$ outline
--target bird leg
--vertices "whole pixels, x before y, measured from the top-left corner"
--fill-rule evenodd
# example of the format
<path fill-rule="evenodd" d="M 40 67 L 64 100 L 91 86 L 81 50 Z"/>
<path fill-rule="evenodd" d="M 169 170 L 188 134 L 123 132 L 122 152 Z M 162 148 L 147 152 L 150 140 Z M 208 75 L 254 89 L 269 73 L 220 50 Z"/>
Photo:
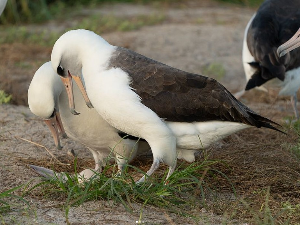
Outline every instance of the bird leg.
<path fill-rule="evenodd" d="M 56 120 L 58 127 L 58 129 L 61 134 L 63 138 L 67 138 L 68 137 L 65 131 L 61 120 L 60 113 L 57 111 L 56 110 L 55 117 L 56 115 Z"/>
<path fill-rule="evenodd" d="M 176 166 L 176 162 L 175 165 L 169 167 L 169 170 L 167 176 L 165 180 L 165 185 L 167 185 L 169 183 L 168 178 L 172 175 L 175 170 Z"/>
<path fill-rule="evenodd" d="M 95 162 L 95 169 L 93 170 L 97 171 L 102 172 L 102 160 L 100 160 L 98 152 L 93 150 L 94 149 L 88 148 L 92 154 Z"/>
<path fill-rule="evenodd" d="M 146 178 L 146 176 L 148 177 L 152 175 L 154 171 L 158 169 L 159 168 L 160 160 L 158 159 L 154 159 L 153 163 L 150 169 L 147 171 L 146 175 L 143 176 L 140 180 L 136 182 L 137 184 L 140 183 L 144 182 Z"/>
<path fill-rule="evenodd" d="M 297 108 L 297 93 L 296 93 L 292 96 L 291 97 L 291 102 L 294 112 L 295 116 L 298 121 L 299 117 L 299 114 Z"/>

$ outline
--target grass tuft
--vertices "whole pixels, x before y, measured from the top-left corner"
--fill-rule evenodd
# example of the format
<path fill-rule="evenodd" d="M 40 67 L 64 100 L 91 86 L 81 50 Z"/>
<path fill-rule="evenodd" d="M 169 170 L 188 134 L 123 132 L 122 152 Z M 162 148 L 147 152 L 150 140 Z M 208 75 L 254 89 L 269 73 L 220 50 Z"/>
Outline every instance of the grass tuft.
<path fill-rule="evenodd" d="M 35 44 L 43 46 L 53 46 L 55 42 L 62 34 L 69 30 L 76 29 L 85 29 L 94 31 L 96 33 L 101 34 L 109 32 L 120 31 L 128 31 L 137 30 L 144 26 L 149 26 L 161 23 L 165 20 L 165 14 L 153 14 L 151 15 L 147 15 L 137 16 L 126 18 L 119 17 L 113 16 L 109 16 L 93 15 L 81 20 L 74 25 L 65 29 L 61 32 L 55 31 L 50 32 L 46 29 L 40 30 L 35 30 L 29 27 L 23 26 L 6 26 L 0 27 L 0 44 L 9 43 L 13 43 L 17 42 L 22 43 Z"/>
<path fill-rule="evenodd" d="M 95 176 L 91 179 L 80 183 L 77 176 L 72 176 L 68 174 L 66 180 L 59 179 L 59 175 L 51 180 L 41 182 L 27 190 L 25 194 L 29 194 L 37 188 L 43 189 L 43 197 L 61 199 L 65 202 L 63 206 L 67 220 L 70 206 L 78 206 L 87 201 L 96 200 L 103 200 L 107 201 L 111 200 L 115 203 L 122 204 L 127 211 L 132 212 L 133 208 L 133 203 L 140 203 L 144 205 L 151 205 L 156 206 L 168 211 L 185 216 L 198 218 L 191 213 L 193 208 L 202 207 L 205 203 L 205 189 L 207 184 L 205 180 L 207 173 L 214 164 L 219 162 L 205 160 L 202 162 L 195 162 L 191 164 L 182 163 L 176 170 L 173 175 L 169 178 L 167 186 L 165 183 L 166 172 L 159 175 L 148 177 L 144 183 L 137 184 L 135 181 L 144 172 L 137 168 L 131 165 L 127 165 L 123 173 L 119 174 L 115 165 L 108 165 L 103 169 L 102 173 L 95 172 Z"/>
<path fill-rule="evenodd" d="M 223 65 L 222 64 L 214 62 L 202 67 L 202 73 L 203 75 L 211 77 L 219 81 L 225 76 L 225 69 Z"/>
<path fill-rule="evenodd" d="M 300 126 L 300 122 L 299 120 L 295 120 L 295 118 L 290 116 L 291 117 L 285 117 L 284 119 L 285 123 L 284 124 L 284 128 L 287 130 L 291 130 L 296 133 L 298 137 L 298 141 L 294 144 L 290 144 L 286 143 L 285 145 L 287 145 L 286 148 L 289 149 L 292 153 L 294 155 L 299 159 L 300 159 Z"/>
<path fill-rule="evenodd" d="M 93 15 L 88 17 L 84 19 L 71 29 L 84 29 L 91 30 L 97 33 L 101 34 L 101 33 L 117 31 L 128 31 L 137 30 L 144 26 L 149 26 L 161 23 L 165 20 L 165 15 L 163 14 L 155 14 L 151 15 L 142 15 L 128 18 L 124 18 L 113 16 L 109 16 Z"/>
<path fill-rule="evenodd" d="M 12 198 L 13 198 L 21 201 L 25 203 L 29 206 L 29 204 L 24 198 L 14 194 L 12 193 L 14 192 L 18 190 L 19 190 L 25 186 L 26 185 L 21 185 L 16 187 L 15 187 L 8 190 L 4 191 L 0 193 L 0 213 L 2 213 L 10 211 L 13 206 L 13 204 L 8 201 Z"/>
<path fill-rule="evenodd" d="M 253 7 L 257 7 L 261 5 L 263 1 L 264 0 L 219 0 L 217 1 L 224 2 L 233 4 L 237 4 L 245 6 Z"/>
<path fill-rule="evenodd" d="M 110 3 L 110 4 L 119 2 L 132 3 L 149 3 L 154 2 L 149 0 L 67 0 L 63 1 L 55 0 L 37 0 L 33 1 L 27 0 L 9 0 L 3 13 L 1 16 L 0 21 L 1 24 L 18 24 L 35 23 L 39 23 L 47 21 L 54 19 L 66 18 L 66 16 L 71 15 L 75 9 L 89 8 L 93 8 L 100 5 L 104 3 Z M 175 0 L 156 0 L 156 2 L 162 2 L 164 3 L 173 1 Z"/>
<path fill-rule="evenodd" d="M 10 102 L 12 98 L 12 95 L 10 95 L 6 93 L 2 90 L 0 90 L 0 105 L 2 104 L 6 104 Z"/>

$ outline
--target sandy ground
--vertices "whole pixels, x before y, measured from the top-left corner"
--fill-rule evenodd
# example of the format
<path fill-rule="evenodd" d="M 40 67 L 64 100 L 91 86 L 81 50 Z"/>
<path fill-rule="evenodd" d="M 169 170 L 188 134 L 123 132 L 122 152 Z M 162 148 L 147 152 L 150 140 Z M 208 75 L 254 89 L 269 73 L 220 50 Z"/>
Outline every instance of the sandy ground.
<path fill-rule="evenodd" d="M 192 1 L 181 5 L 177 5 L 160 8 L 155 6 L 127 5 L 119 4 L 111 6 L 105 6 L 100 9 L 103 13 L 121 15 L 137 15 L 149 13 L 165 13 L 166 21 L 159 25 L 144 27 L 136 31 L 107 33 L 102 35 L 109 43 L 120 46 L 124 46 L 149 57 L 180 69 L 201 74 L 205 66 L 214 63 L 222 65 L 226 74 L 222 77 L 215 77 L 231 91 L 235 92 L 242 89 L 245 84 L 244 75 L 241 61 L 243 33 L 246 25 L 255 9 L 240 8 L 207 1 L 200 4 Z M 244 132 L 234 135 L 216 144 L 209 149 L 211 159 L 227 161 L 228 167 L 217 168 L 228 176 L 236 187 L 239 196 L 244 195 L 251 199 L 253 191 L 271 186 L 273 207 L 280 207 L 280 202 L 286 201 L 295 202 L 299 201 L 300 170 L 297 158 L 287 150 L 286 146 L 297 142 L 297 137 L 293 132 L 286 136 L 267 130 L 250 129 Z M 83 167 L 92 164 L 91 155 L 83 146 L 68 139 L 63 141 L 64 149 L 60 151 L 55 149 L 51 136 L 45 125 L 31 113 L 27 106 L 0 105 L 0 192 L 32 180 L 38 181 L 37 175 L 28 167 L 29 162 L 38 165 L 44 160 L 55 160 L 47 154 L 48 149 L 58 158 L 68 158 L 67 151 L 73 149 L 78 152 L 79 157 L 88 159 Z M 27 90 L 31 79 L 36 69 L 44 62 L 50 59 L 51 48 L 35 46 L 28 46 L 15 43 L 1 46 L 0 65 L 0 88 L 12 93 L 14 98 L 13 103 L 27 105 Z M 134 205 L 134 213 L 129 213 L 121 206 L 114 206 L 109 202 L 98 201 L 85 203 L 79 207 L 71 207 L 69 216 L 70 224 L 135 224 L 140 215 L 141 204 Z M 29 196 L 25 198 L 30 202 L 33 208 L 29 210 L 15 210 L 2 216 L 3 224 L 65 224 L 64 210 L 57 206 L 61 202 L 47 200 Z M 242 99 L 251 107 L 263 115 L 282 124 L 284 116 L 292 115 L 291 107 L 284 101 L 276 101 L 276 95 L 252 92 Z M 195 224 L 192 220 L 180 217 L 174 214 L 169 214 L 157 208 L 148 206 L 143 211 L 143 221 L 147 224 Z M 213 200 L 208 198 L 209 210 L 200 210 L 197 215 L 204 219 L 196 224 L 222 224 L 225 220 L 229 223 L 242 223 L 244 217 L 238 218 L 237 222 L 226 218 L 223 214 L 231 208 L 227 205 L 222 207 Z M 230 188 L 223 180 L 211 180 L 219 188 L 220 194 L 227 193 Z M 92 13 L 87 10 L 82 13 Z"/>

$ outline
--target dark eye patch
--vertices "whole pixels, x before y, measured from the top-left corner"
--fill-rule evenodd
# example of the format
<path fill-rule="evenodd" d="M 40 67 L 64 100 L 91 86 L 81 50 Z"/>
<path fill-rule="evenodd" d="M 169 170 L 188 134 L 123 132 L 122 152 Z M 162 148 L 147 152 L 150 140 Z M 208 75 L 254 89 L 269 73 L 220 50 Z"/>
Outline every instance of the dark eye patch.
<path fill-rule="evenodd" d="M 53 112 L 49 118 L 53 118 L 55 115 L 56 111 L 55 108 Z"/>
<path fill-rule="evenodd" d="M 64 76 L 64 71 L 62 67 L 60 66 L 58 66 L 57 69 L 57 74 L 61 76 Z"/>

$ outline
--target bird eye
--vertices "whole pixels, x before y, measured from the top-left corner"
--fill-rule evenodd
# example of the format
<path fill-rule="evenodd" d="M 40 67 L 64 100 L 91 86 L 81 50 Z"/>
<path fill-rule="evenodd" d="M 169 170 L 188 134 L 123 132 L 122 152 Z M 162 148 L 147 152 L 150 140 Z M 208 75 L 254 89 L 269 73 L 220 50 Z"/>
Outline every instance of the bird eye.
<path fill-rule="evenodd" d="M 57 74 L 61 76 L 64 76 L 64 71 L 62 67 L 60 66 L 58 66 L 57 69 Z"/>
<path fill-rule="evenodd" d="M 55 115 L 55 108 L 54 110 L 50 117 L 49 118 L 49 119 L 54 117 Z"/>

